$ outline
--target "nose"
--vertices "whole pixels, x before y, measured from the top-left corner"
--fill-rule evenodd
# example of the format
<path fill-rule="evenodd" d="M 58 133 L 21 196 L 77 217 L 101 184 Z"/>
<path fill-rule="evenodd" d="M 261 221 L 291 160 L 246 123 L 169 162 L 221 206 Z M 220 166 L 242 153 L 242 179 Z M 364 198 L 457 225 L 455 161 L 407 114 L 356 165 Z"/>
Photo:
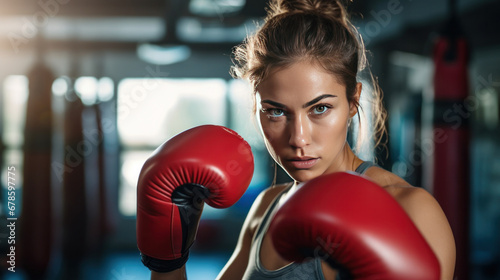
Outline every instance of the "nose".
<path fill-rule="evenodd" d="M 289 121 L 290 131 L 290 135 L 289 144 L 293 147 L 298 148 L 302 148 L 310 144 L 311 140 L 311 136 L 310 127 L 308 121 L 307 116 L 302 115 L 298 115 L 297 117 Z"/>

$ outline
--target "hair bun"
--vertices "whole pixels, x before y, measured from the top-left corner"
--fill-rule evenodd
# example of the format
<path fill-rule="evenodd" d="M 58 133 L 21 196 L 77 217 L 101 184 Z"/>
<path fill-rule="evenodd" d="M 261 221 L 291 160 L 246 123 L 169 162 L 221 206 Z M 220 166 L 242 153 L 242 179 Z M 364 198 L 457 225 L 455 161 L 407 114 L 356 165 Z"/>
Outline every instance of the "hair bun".
<path fill-rule="evenodd" d="M 343 23 L 347 23 L 347 13 L 343 5 L 336 0 L 275 0 L 270 3 L 270 10 L 267 16 L 272 17 L 280 14 L 289 13 L 311 13 L 318 14 L 332 18 L 339 21 Z"/>

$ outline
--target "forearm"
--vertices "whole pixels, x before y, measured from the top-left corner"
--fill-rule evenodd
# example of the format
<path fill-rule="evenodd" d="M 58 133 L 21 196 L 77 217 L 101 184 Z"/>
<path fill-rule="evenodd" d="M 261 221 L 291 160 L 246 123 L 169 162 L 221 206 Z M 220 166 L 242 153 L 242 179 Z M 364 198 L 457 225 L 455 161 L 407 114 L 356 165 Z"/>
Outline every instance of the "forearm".
<path fill-rule="evenodd" d="M 151 271 L 151 280 L 185 280 L 187 279 L 185 265 L 180 268 L 176 270 L 166 273 L 161 273 L 153 271 Z"/>

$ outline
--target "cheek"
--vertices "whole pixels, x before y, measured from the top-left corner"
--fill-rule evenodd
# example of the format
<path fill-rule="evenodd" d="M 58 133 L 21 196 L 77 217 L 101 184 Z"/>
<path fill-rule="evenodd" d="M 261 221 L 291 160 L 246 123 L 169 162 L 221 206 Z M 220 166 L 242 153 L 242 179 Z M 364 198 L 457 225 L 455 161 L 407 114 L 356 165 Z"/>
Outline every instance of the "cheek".
<path fill-rule="evenodd" d="M 344 130 L 346 130 L 348 122 L 348 118 L 343 114 L 338 114 L 338 115 L 331 119 L 329 121 L 326 125 L 329 127 L 332 132 L 334 131 L 338 133 Z"/>
<path fill-rule="evenodd" d="M 272 142 L 278 136 L 283 132 L 282 131 L 279 125 L 275 122 L 270 121 L 264 113 L 260 113 L 259 116 L 259 123 L 265 138 L 269 141 Z"/>
<path fill-rule="evenodd" d="M 260 124 L 264 138 L 265 138 L 266 145 L 269 151 L 273 153 L 279 149 L 283 139 L 285 135 L 284 130 L 284 125 L 280 122 L 272 122 L 268 120 L 266 116 L 261 115 Z"/>
<path fill-rule="evenodd" d="M 278 131 L 277 131 L 275 127 L 267 125 L 263 124 L 265 125 L 262 125 L 263 134 L 266 141 L 273 149 L 276 149 L 279 142 L 280 134 L 282 134 Z"/>
<path fill-rule="evenodd" d="M 345 141 L 347 136 L 348 118 L 349 110 L 338 110 L 332 114 L 322 122 L 322 124 L 317 127 L 316 135 L 323 135 L 327 137 L 320 137 L 329 144 L 334 145 Z"/>
<path fill-rule="evenodd" d="M 278 157 L 277 156 L 276 149 L 278 148 L 276 139 L 278 134 L 275 130 L 271 128 L 269 122 L 263 121 L 259 121 L 260 126 L 264 138 L 264 142 L 267 149 L 269 153 L 274 160 L 279 163 L 280 162 Z"/>

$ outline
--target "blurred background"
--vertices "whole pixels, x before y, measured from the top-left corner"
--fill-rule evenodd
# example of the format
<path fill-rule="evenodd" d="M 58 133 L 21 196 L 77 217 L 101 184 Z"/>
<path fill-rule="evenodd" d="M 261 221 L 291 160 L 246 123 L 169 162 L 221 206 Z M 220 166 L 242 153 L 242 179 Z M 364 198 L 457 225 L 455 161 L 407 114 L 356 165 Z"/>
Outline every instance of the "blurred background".
<path fill-rule="evenodd" d="M 183 130 L 202 124 L 220 124 L 236 130 L 251 144 L 255 156 L 256 168 L 251 186 L 238 203 L 229 209 L 219 210 L 206 206 L 187 268 L 189 279 L 214 279 L 231 254 L 247 211 L 258 193 L 273 182 L 274 166 L 251 119 L 251 90 L 245 82 L 232 79 L 229 73 L 232 47 L 241 42 L 265 16 L 266 0 L 106 0 L 0 0 L 0 279 L 148 279 L 149 271 L 141 263 L 135 240 L 136 184 L 142 163 L 158 145 Z M 424 187 L 434 194 L 447 214 L 457 239 L 457 279 L 500 279 L 500 157 L 499 102 L 500 80 L 500 1 L 490 0 L 373 0 L 353 2 L 347 7 L 370 52 L 371 67 L 384 92 L 384 103 L 389 113 L 386 149 L 373 149 L 374 142 L 359 150 L 362 160 L 372 160 L 416 186 Z M 285 182 L 291 180 L 279 170 L 276 181 Z M 357 138 L 354 134 L 348 137 L 351 143 Z M 365 99 L 365 113 L 370 112 Z"/>

